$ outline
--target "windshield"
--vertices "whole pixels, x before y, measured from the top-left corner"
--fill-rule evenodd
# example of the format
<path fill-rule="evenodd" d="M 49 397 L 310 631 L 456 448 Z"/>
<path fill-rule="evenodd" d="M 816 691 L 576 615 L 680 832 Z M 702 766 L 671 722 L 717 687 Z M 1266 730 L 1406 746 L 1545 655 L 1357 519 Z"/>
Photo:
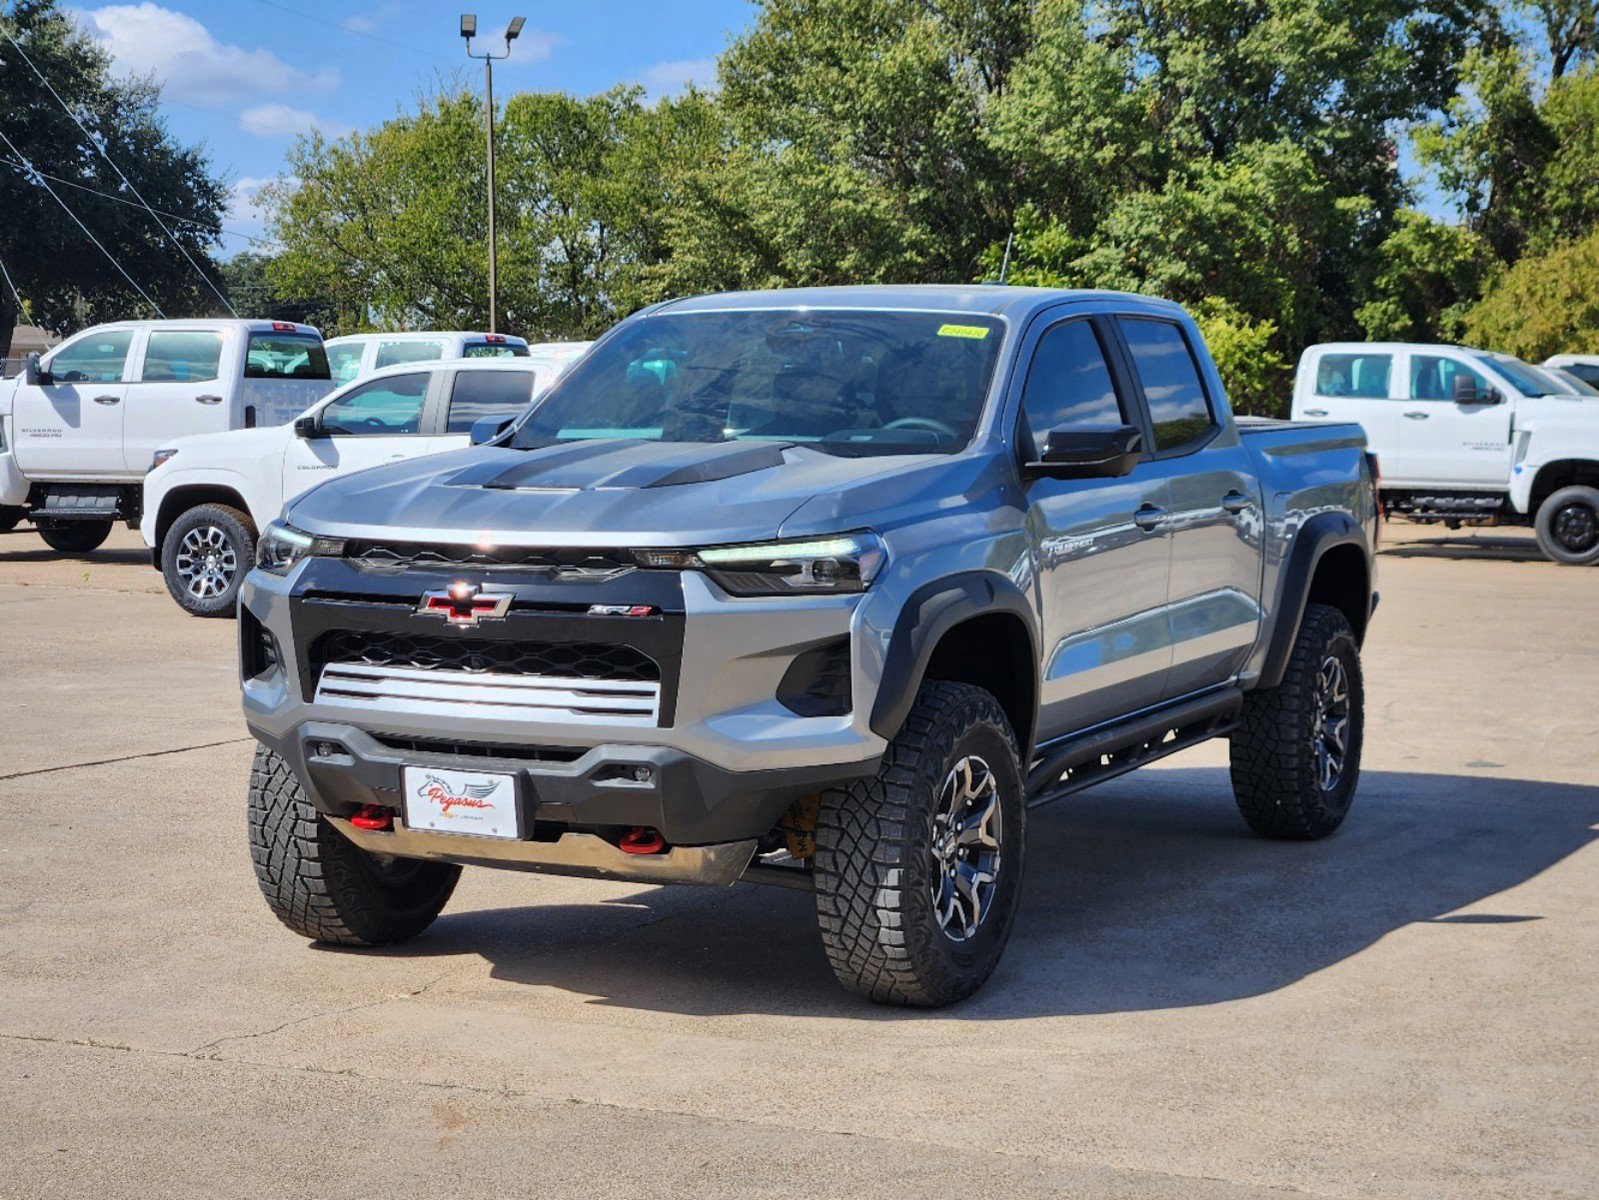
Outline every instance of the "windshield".
<path fill-rule="evenodd" d="M 1000 321 L 984 316 L 859 311 L 758 310 L 744 312 L 663 314 L 629 324 L 577 362 L 521 425 L 512 444 L 525 449 L 565 440 L 620 438 L 696 443 L 750 440 L 797 442 L 840 455 L 949 453 L 964 447 L 975 431 L 1003 335 Z"/>
<path fill-rule="evenodd" d="M 1499 372 L 1524 396 L 1533 397 L 1544 396 L 1558 392 L 1552 381 L 1543 378 L 1536 368 L 1511 355 L 1478 355 L 1479 359 Z"/>
<path fill-rule="evenodd" d="M 1584 397 L 1599 396 L 1599 390 L 1577 374 L 1570 368 L 1555 368 L 1543 367 L 1544 371 L 1554 375 L 1566 384 L 1571 392 Z"/>

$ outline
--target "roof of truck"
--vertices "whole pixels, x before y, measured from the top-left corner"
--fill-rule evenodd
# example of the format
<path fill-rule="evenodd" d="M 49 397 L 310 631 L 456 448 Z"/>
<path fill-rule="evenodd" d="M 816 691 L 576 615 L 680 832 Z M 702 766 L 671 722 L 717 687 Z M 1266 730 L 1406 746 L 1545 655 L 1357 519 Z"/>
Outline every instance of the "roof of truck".
<path fill-rule="evenodd" d="M 487 339 L 525 344 L 525 340 L 518 335 L 502 334 L 491 334 L 481 331 L 438 330 L 434 331 L 402 331 L 359 333 L 328 339 L 326 344 L 331 345 L 378 339 L 389 341 L 418 341 L 444 338 Z"/>
<path fill-rule="evenodd" d="M 708 294 L 667 302 L 653 312 L 699 312 L 763 309 L 865 309 L 963 313 L 1022 318 L 1040 309 L 1063 303 L 1110 300 L 1181 313 L 1180 305 L 1153 297 L 1114 291 L 1046 288 L 982 284 L 954 285 L 861 285 L 744 291 Z"/>
<path fill-rule="evenodd" d="M 298 323 L 260 319 L 208 318 L 143 319 L 103 322 L 89 328 L 128 329 L 181 328 L 188 329 L 242 329 L 248 332 L 293 332 L 320 336 L 320 331 L 316 327 Z"/>

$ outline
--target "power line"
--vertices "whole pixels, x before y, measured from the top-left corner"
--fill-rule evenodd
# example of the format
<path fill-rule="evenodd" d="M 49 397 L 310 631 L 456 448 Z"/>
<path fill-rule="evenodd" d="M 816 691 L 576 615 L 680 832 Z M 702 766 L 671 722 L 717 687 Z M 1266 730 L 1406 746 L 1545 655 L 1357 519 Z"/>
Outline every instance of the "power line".
<path fill-rule="evenodd" d="M 457 61 L 450 57 L 370 32 L 351 28 L 345 24 L 307 13 L 272 0 L 256 0 L 256 2 L 279 11 L 338 30 L 346 35 L 362 37 L 442 61 Z"/>
<path fill-rule="evenodd" d="M 0 139 L 25 165 L 27 170 L 61 207 L 80 229 L 108 259 L 129 284 L 161 318 L 165 318 L 164 312 L 122 266 L 112 253 L 102 244 L 66 203 L 33 168 L 31 163 L 17 148 L 4 131 L 0 128 Z"/>
<path fill-rule="evenodd" d="M 120 167 L 110 156 L 101 139 L 89 131 L 81 119 L 64 100 L 16 39 L 8 30 L 0 30 L 37 77 L 100 155 L 113 169 L 125 187 L 129 190 L 193 269 L 213 292 L 232 316 L 236 318 L 238 314 L 212 278 L 203 270 L 176 235 L 165 224 Z"/>
<path fill-rule="evenodd" d="M 5 266 L 4 261 L 0 259 L 0 275 L 4 276 L 5 281 L 18 306 L 18 314 L 30 325 L 34 324 L 33 319 L 26 303 L 22 298 L 13 280 Z M 10 331 L 5 329 L 4 334 L 9 336 Z"/>

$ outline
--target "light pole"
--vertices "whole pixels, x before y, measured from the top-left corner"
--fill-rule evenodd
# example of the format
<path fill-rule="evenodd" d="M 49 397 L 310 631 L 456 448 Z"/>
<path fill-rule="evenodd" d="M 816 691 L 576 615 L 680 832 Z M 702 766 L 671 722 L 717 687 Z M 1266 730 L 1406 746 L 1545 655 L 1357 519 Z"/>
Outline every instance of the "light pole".
<path fill-rule="evenodd" d="M 488 52 L 476 54 L 471 51 L 471 43 L 477 32 L 477 20 L 475 14 L 462 14 L 460 21 L 460 33 L 466 44 L 466 52 L 470 58 L 481 59 L 485 65 L 486 95 L 488 225 L 489 307 L 488 332 L 497 332 L 497 263 L 495 217 L 494 105 L 492 85 L 492 62 L 509 58 L 511 43 L 518 37 L 525 23 L 525 18 L 518 16 L 512 18 L 505 32 L 505 51 L 498 55 Z"/>

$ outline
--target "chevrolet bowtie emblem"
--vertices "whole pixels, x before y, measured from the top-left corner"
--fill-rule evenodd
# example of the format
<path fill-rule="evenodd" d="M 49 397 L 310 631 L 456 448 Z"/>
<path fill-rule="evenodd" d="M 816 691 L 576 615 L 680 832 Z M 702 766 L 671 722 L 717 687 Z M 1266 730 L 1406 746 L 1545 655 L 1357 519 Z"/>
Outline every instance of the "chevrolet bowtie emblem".
<path fill-rule="evenodd" d="M 414 615 L 443 617 L 449 625 L 459 627 L 475 627 L 484 619 L 502 619 L 506 616 L 513 598 L 510 593 L 491 592 L 473 584 L 458 581 L 448 588 L 424 593 Z"/>

